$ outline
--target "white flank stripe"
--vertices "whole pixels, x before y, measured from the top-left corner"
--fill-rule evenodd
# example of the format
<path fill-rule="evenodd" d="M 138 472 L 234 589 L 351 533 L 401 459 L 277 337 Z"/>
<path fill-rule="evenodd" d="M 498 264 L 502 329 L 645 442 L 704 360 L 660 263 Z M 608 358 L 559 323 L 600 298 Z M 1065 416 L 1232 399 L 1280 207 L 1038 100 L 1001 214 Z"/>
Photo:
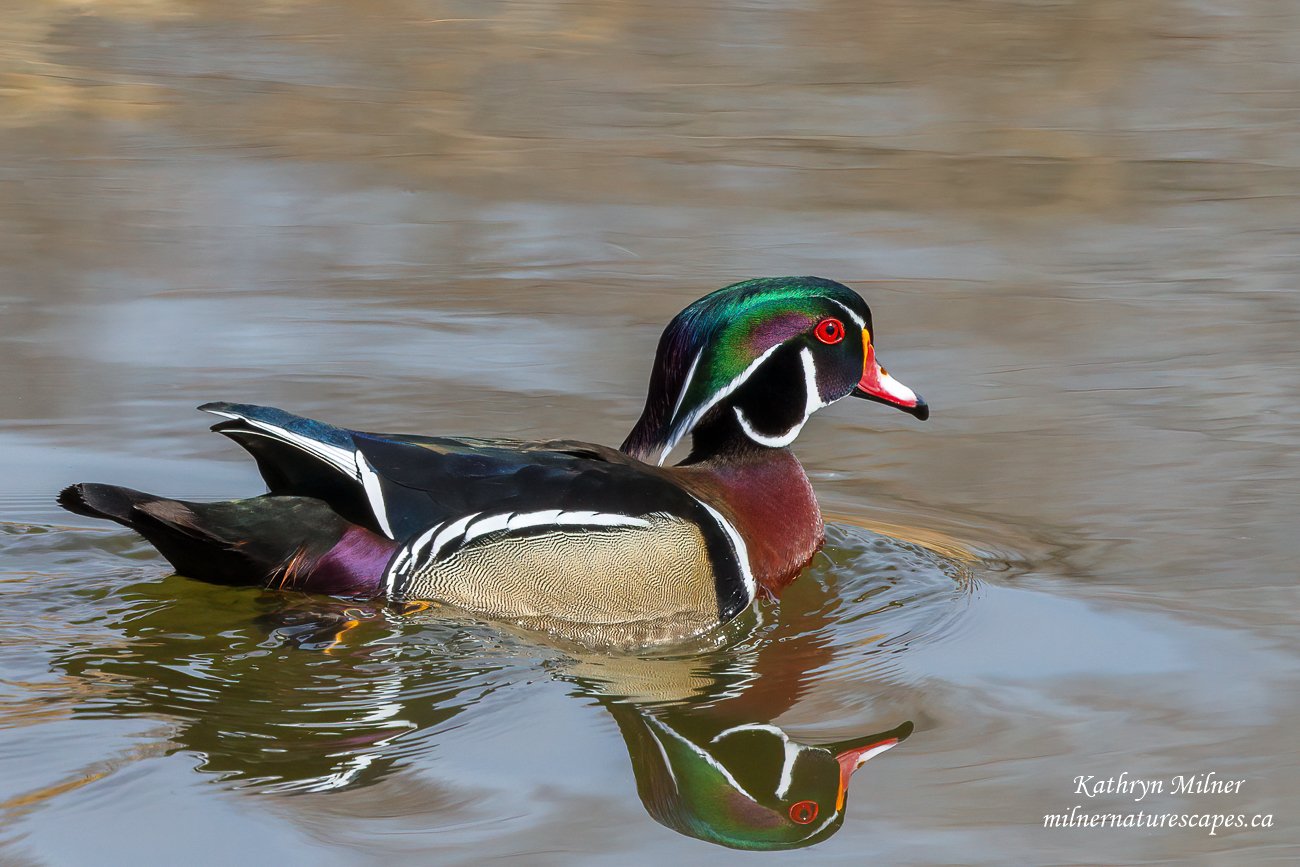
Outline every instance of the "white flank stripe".
<path fill-rule="evenodd" d="M 468 542 L 482 535 L 506 529 L 509 520 L 514 513 L 502 513 L 483 518 L 468 528 L 465 534 L 465 541 Z"/>
<path fill-rule="evenodd" d="M 417 560 L 423 557 L 424 550 L 428 545 L 434 535 L 442 528 L 443 524 L 436 524 L 421 535 L 409 547 L 411 559 Z"/>
<path fill-rule="evenodd" d="M 511 531 L 533 526 L 549 524 L 554 524 L 561 513 L 561 510 L 549 510 L 537 512 L 517 514 L 508 520 L 507 529 Z"/>
<path fill-rule="evenodd" d="M 399 573 L 406 564 L 410 558 L 410 552 L 409 548 L 401 548 L 396 556 L 390 564 L 388 573 L 386 577 L 390 593 L 394 577 Z"/>
<path fill-rule="evenodd" d="M 377 522 L 384 533 L 388 538 L 393 539 L 394 535 L 389 522 L 379 479 L 368 459 L 358 450 L 355 455 L 357 475 L 360 479 Z"/>
<path fill-rule="evenodd" d="M 584 511 L 586 512 L 562 512 L 555 523 L 560 524 L 586 526 L 604 526 L 613 527 L 618 526 L 641 527 L 649 526 L 649 522 L 641 518 L 618 514 Z"/>
<path fill-rule="evenodd" d="M 648 520 L 632 516 L 588 511 L 565 512 L 560 510 L 547 510 L 530 513 L 505 513 L 484 517 L 476 521 L 482 513 L 473 513 L 448 524 L 438 524 L 423 533 L 394 559 L 388 575 L 389 593 L 399 571 L 415 563 L 430 563 L 440 558 L 459 536 L 463 545 L 479 537 L 502 531 L 508 532 L 539 526 L 629 527 L 649 527 Z"/>
<path fill-rule="evenodd" d="M 743 539 L 733 526 L 713 507 L 696 497 L 691 497 L 706 509 L 729 539 L 738 563 L 750 603 L 756 597 L 756 584 L 749 562 L 747 547 Z"/>
<path fill-rule="evenodd" d="M 641 518 L 626 515 L 588 511 L 571 511 L 548 510 L 530 513 L 506 513 L 485 517 L 474 523 L 465 533 L 465 542 L 494 532 L 518 530 L 536 526 L 635 527 L 648 527 L 649 522 Z"/>
<path fill-rule="evenodd" d="M 385 577 L 386 596 L 392 599 L 397 580 L 411 559 L 411 547 L 403 547 L 388 567 Z"/>
<path fill-rule="evenodd" d="M 463 517 L 449 525 L 436 536 L 430 549 L 429 556 L 430 560 L 436 560 L 448 543 L 458 536 L 462 535 L 469 523 L 481 513 L 474 513 Z"/>
<path fill-rule="evenodd" d="M 400 570 L 410 558 L 410 550 L 407 548 L 402 548 L 392 562 L 390 569 L 395 572 Z"/>

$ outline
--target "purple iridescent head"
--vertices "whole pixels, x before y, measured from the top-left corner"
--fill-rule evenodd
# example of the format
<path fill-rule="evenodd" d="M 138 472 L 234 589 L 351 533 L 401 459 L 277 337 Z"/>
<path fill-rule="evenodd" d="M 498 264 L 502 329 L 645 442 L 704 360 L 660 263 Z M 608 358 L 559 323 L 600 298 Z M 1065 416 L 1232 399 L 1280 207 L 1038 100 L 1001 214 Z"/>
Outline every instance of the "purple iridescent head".
<path fill-rule="evenodd" d="M 734 425 L 740 436 L 759 446 L 779 448 L 791 444 L 813 412 L 851 394 L 893 405 L 924 420 L 929 414 L 924 400 L 888 375 L 875 359 L 870 308 L 856 292 L 840 283 L 817 277 L 756 278 L 723 288 L 690 305 L 673 319 L 661 337 L 643 414 L 622 448 L 633 457 L 660 464 L 685 435 L 704 426 Z"/>

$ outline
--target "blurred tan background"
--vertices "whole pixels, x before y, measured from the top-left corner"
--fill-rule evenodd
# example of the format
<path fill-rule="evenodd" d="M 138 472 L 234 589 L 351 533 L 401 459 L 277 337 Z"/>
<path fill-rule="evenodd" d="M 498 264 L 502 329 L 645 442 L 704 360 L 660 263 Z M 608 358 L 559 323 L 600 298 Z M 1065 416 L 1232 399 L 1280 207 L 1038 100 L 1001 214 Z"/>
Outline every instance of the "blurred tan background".
<path fill-rule="evenodd" d="M 83 477 L 182 495 L 235 496 L 258 489 L 254 473 L 188 409 L 211 398 L 266 402 L 356 427 L 619 441 L 638 413 L 659 328 L 684 304 L 711 289 L 752 275 L 815 274 L 851 283 L 872 302 L 886 366 L 933 404 L 929 424 L 861 405 L 835 407 L 809 426 L 798 446 L 828 509 L 957 538 L 1017 567 L 978 598 L 964 627 L 926 652 L 896 704 L 931 721 L 875 771 L 888 799 L 826 846 L 830 858 L 976 862 L 1189 859 L 1268 862 L 1296 856 L 1294 816 L 1270 832 L 1046 832 L 1033 826 L 1044 802 L 1069 809 L 1068 780 L 1078 773 L 1170 774 L 1214 769 L 1249 779 L 1233 810 L 1283 813 L 1298 793 L 1295 716 L 1300 415 L 1300 7 L 1290 0 L 985 2 L 572 2 L 0 2 L 0 518 L 42 526 L 63 522 L 50 493 Z M 565 824 L 571 855 L 620 851 Z M 65 809 L 28 828 L 39 854 Z M 14 549 L 18 569 L 35 582 L 47 562 Z M 651 837 L 656 858 L 677 844 Z"/>

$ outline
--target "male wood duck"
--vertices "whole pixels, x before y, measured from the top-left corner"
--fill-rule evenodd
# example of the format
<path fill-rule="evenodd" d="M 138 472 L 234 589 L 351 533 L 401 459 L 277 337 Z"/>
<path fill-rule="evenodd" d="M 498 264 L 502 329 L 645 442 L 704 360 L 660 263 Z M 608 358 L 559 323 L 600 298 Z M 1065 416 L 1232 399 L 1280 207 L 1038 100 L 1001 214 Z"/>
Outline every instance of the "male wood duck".
<path fill-rule="evenodd" d="M 852 289 L 816 276 L 748 280 L 711 293 L 678 313 L 661 336 L 643 413 L 620 449 L 572 441 L 539 442 L 363 433 L 339 428 L 273 408 L 213 402 L 199 408 L 224 419 L 213 426 L 252 454 L 270 491 L 261 497 L 217 503 L 182 502 L 110 485 L 76 484 L 61 491 L 59 503 L 74 513 L 113 520 L 142 534 L 184 575 L 210 581 L 371 598 L 440 603 L 589 645 L 633 647 L 672 642 L 701 634 L 744 611 L 761 591 L 776 597 L 820 548 L 824 531 L 820 510 L 803 468 L 788 448 L 814 412 L 850 394 L 894 406 L 924 420 L 929 408 L 917 394 L 888 375 L 877 361 L 870 308 Z M 690 433 L 693 445 L 685 461 L 665 468 L 665 458 Z"/>
<path fill-rule="evenodd" d="M 609 704 L 629 748 L 641 800 L 654 820 L 683 834 L 732 848 L 754 850 L 779 850 L 810 846 L 832 836 L 843 824 L 850 776 L 870 759 L 894 747 L 914 731 L 909 721 L 894 729 L 832 744 L 812 745 L 796 742 L 777 726 L 765 723 L 739 724 L 720 731 L 709 717 L 679 710 L 657 712 L 629 705 Z"/>

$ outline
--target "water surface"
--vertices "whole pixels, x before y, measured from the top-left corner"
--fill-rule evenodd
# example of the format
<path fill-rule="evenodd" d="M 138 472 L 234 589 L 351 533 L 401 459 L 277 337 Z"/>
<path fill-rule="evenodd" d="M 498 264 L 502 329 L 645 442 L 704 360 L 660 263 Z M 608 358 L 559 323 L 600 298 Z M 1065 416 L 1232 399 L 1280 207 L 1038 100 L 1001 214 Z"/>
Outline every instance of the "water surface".
<path fill-rule="evenodd" d="M 1297 506 L 1300 499 L 1300 236 L 1300 14 L 1269 0 L 954 4 L 944 2 L 647 4 L 580 3 L 14 3 L 0 57 L 0 807 L 0 861 L 43 864 L 280 861 L 291 863 L 645 863 L 755 860 L 657 823 L 637 791 L 647 754 L 630 731 L 659 723 L 692 732 L 747 723 L 773 725 L 797 743 L 830 743 L 914 723 L 913 735 L 855 776 L 843 827 L 810 854 L 841 863 L 1294 862 L 1297 836 Z M 211 399 L 266 403 L 362 429 L 620 441 L 639 411 L 658 330 L 685 303 L 735 279 L 813 273 L 851 283 L 873 304 L 883 360 L 933 405 L 929 423 L 858 401 L 819 413 L 797 444 L 832 523 L 828 547 L 778 607 L 763 605 L 699 651 L 638 658 L 581 653 L 470 620 L 205 585 L 167 574 L 165 563 L 133 535 L 59 512 L 52 495 L 69 481 L 107 481 L 180 497 L 235 497 L 261 490 L 253 465 L 190 408 Z M 1276 814 L 1273 829 L 1043 829 L 1043 815 L 1082 804 L 1090 811 Z M 1075 776 L 1162 778 L 1210 771 L 1244 782 L 1240 794 L 1085 798 Z"/>

